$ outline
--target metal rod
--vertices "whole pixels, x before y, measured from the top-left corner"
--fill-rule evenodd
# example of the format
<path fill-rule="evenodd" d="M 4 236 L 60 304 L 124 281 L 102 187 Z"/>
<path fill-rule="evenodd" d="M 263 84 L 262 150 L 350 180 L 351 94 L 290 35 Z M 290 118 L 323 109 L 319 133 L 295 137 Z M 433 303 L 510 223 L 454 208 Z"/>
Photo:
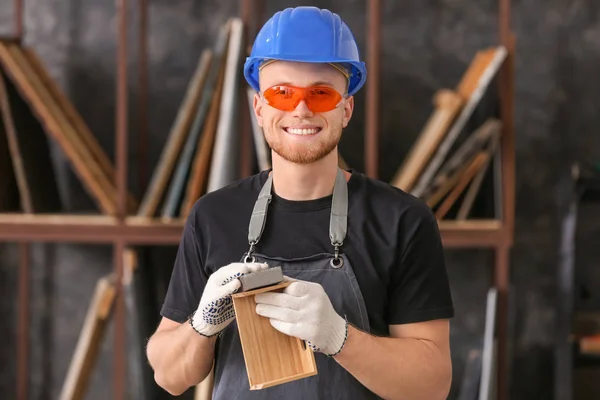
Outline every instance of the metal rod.
<path fill-rule="evenodd" d="M 496 266 L 494 280 L 494 284 L 498 291 L 497 318 L 497 333 L 496 331 L 498 345 L 497 376 L 497 400 L 508 400 L 508 360 L 509 358 L 507 342 L 508 338 L 508 289 L 509 275 L 510 253 L 510 248 L 505 245 L 496 247 L 495 259 Z"/>
<path fill-rule="evenodd" d="M 514 213 L 515 201 L 514 197 L 515 173 L 514 90 L 514 58 L 515 44 L 511 29 L 511 0 L 498 0 L 499 13 L 498 11 L 499 40 L 507 51 L 507 56 L 499 72 L 498 80 L 500 103 L 500 116 L 503 126 L 500 149 L 502 177 L 502 209 L 503 231 L 502 244 L 496 249 L 495 282 L 499 295 L 498 301 L 497 330 L 498 347 L 497 390 L 497 400 L 508 400 L 509 385 L 508 350 L 508 300 L 510 265 L 510 251 L 514 238 Z"/>
<path fill-rule="evenodd" d="M 511 9 L 509 0 L 499 0 L 499 34 L 501 43 L 507 48 L 507 57 L 500 70 L 498 79 L 500 102 L 500 114 L 503 125 L 503 130 L 501 138 L 502 182 L 503 191 L 502 196 L 503 217 L 507 235 L 507 239 L 511 244 L 514 230 L 515 200 L 514 190 L 515 182 L 515 143 L 514 120 L 514 71 L 515 43 L 513 34 L 511 32 L 510 11 Z"/>
<path fill-rule="evenodd" d="M 124 225 L 127 212 L 127 184 L 128 170 L 127 166 L 128 146 L 128 111 L 127 107 L 128 101 L 127 90 L 128 86 L 127 77 L 128 52 L 127 39 L 127 0 L 118 0 L 117 4 L 118 22 L 118 45 L 117 66 L 116 133 L 115 146 L 117 178 L 118 208 L 118 220 L 120 225 Z M 124 300 L 122 288 L 123 260 L 124 244 L 122 240 L 116 239 L 114 243 L 114 261 L 116 296 L 113 366 L 114 388 L 113 399 L 119 400 L 124 398 L 125 378 L 126 365 Z"/>
<path fill-rule="evenodd" d="M 28 399 L 29 373 L 29 343 L 30 331 L 29 327 L 30 317 L 30 295 L 29 291 L 30 285 L 30 248 L 28 242 L 21 242 L 19 245 L 19 257 L 20 261 L 18 285 L 19 289 L 18 294 L 19 313 L 18 317 L 17 350 L 17 399 Z"/>
<path fill-rule="evenodd" d="M 0 241 L 33 240 L 37 242 L 110 243 L 117 241 L 123 241 L 127 244 L 145 245 L 158 244 L 178 244 L 184 225 L 184 220 L 175 220 L 169 223 L 144 218 L 134 217 L 127 218 L 125 225 L 121 225 L 116 217 L 103 216 L 44 215 L 31 217 L 24 215 L 14 215 L 10 219 L 4 218 L 0 213 Z M 501 241 L 503 232 L 501 223 L 495 220 L 459 221 L 438 221 L 439 227 L 445 247 L 478 248 L 495 248 Z"/>
<path fill-rule="evenodd" d="M 113 254 L 114 258 L 113 263 L 116 271 L 115 278 L 115 320 L 114 343 L 114 362 L 113 371 L 115 383 L 114 388 L 114 394 L 113 399 L 124 399 L 125 395 L 124 391 L 125 387 L 126 365 L 125 320 L 125 302 L 122 282 L 125 246 L 123 240 L 117 240 L 113 248 Z"/>
<path fill-rule="evenodd" d="M 14 17 L 15 21 L 14 22 L 15 36 L 20 42 L 23 38 L 24 34 L 24 0 L 14 0 Z"/>
<path fill-rule="evenodd" d="M 140 195 L 145 191 L 148 177 L 148 137 L 149 133 L 148 108 L 148 59 L 147 55 L 148 19 L 148 0 L 139 0 L 138 5 L 139 18 L 138 47 L 139 56 L 138 73 L 138 157 L 137 165 L 138 167 L 138 187 Z"/>
<path fill-rule="evenodd" d="M 367 175 L 373 178 L 378 178 L 378 158 L 379 100 L 379 91 L 380 35 L 381 26 L 380 9 L 380 0 L 368 0 L 368 12 L 367 55 L 367 62 L 369 73 L 369 77 L 366 86 L 366 121 L 365 144 L 365 171 Z"/>

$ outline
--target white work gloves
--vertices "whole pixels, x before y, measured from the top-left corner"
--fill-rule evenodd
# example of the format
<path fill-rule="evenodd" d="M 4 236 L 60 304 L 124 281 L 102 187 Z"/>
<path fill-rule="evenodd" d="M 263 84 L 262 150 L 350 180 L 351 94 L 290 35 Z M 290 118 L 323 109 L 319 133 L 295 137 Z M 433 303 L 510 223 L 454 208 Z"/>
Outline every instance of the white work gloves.
<path fill-rule="evenodd" d="M 231 296 L 234 293 L 240 288 L 241 284 L 238 278 L 242 275 L 264 269 L 269 266 L 265 263 L 233 263 L 219 269 L 210 276 L 206 285 L 197 310 L 195 311 L 190 320 L 192 327 L 199 333 L 204 336 L 210 337 L 219 333 L 231 323 L 235 317 L 235 313 Z"/>
<path fill-rule="evenodd" d="M 269 318 L 272 326 L 280 332 L 306 341 L 313 350 L 332 356 L 340 352 L 347 338 L 347 321 L 334 310 L 329 298 L 321 285 L 313 282 L 293 280 L 293 282 L 280 293 L 268 292 L 255 295 L 256 311 L 259 315 Z"/>

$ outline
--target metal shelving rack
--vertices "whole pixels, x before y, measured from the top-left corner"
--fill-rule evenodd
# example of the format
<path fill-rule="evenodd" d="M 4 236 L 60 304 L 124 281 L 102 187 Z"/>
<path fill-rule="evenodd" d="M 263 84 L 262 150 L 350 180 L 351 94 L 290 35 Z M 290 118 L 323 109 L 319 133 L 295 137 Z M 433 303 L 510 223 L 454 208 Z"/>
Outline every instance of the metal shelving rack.
<path fill-rule="evenodd" d="M 128 76 L 126 67 L 129 58 L 126 36 L 128 21 L 127 11 L 129 1 L 116 0 L 116 10 L 118 17 L 118 47 L 117 54 L 115 140 L 116 178 L 118 191 L 118 215 L 56 215 L 0 214 L 0 241 L 19 243 L 20 250 L 17 396 L 20 400 L 27 398 L 29 349 L 27 338 L 29 313 L 28 306 L 29 255 L 28 242 L 60 242 L 109 244 L 113 246 L 114 270 L 116 281 L 122 281 L 124 249 L 131 245 L 176 245 L 179 241 L 184 221 L 168 223 L 128 216 L 126 211 L 128 135 Z M 514 218 L 515 143 L 514 122 L 514 65 L 515 43 L 510 24 L 511 0 L 498 0 L 499 43 L 507 49 L 507 56 L 498 74 L 500 111 L 503 128 L 501 139 L 502 215 L 501 219 L 456 221 L 438 221 L 445 248 L 486 248 L 495 251 L 494 276 L 493 284 L 498 290 L 498 399 L 508 399 L 507 295 L 508 296 L 510 250 L 513 244 Z M 378 151 L 378 115 L 381 0 L 367 0 L 367 62 L 371 76 L 366 86 L 365 174 L 377 179 Z M 140 145 L 141 159 L 146 160 L 147 70 L 147 0 L 138 0 L 139 24 L 139 70 L 138 79 L 139 91 Z M 125 330 L 125 306 L 122 288 L 118 287 L 116 298 L 113 373 L 113 400 L 123 399 L 125 392 L 126 361 Z M 255 21 L 259 21 L 264 12 L 264 0 L 239 0 L 241 17 L 245 26 L 246 42 L 248 46 L 248 28 L 254 9 Z M 23 23 L 23 0 L 14 0 L 15 12 L 15 40 L 22 41 L 24 32 Z M 241 176 L 247 176 L 252 167 L 249 155 L 242 161 Z M 241 133 L 242 144 L 246 150 L 252 145 L 248 128 Z M 142 183 L 147 166 L 140 165 Z"/>

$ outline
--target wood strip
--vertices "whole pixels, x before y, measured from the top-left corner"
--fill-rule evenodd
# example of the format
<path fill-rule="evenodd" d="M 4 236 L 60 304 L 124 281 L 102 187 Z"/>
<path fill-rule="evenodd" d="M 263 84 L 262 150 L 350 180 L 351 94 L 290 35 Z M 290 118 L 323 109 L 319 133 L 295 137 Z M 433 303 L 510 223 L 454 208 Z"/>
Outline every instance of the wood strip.
<path fill-rule="evenodd" d="M 223 93 L 221 100 L 219 119 L 209 174 L 207 193 L 217 190 L 233 182 L 238 176 L 239 169 L 237 163 L 239 151 L 239 141 L 235 135 L 235 123 L 238 119 L 238 109 L 240 102 L 236 100 L 239 89 L 239 71 L 241 60 L 243 40 L 242 41 L 243 24 L 240 18 L 232 18 L 230 22 L 231 30 L 227 51 L 225 71 L 225 79 L 223 85 Z"/>
<path fill-rule="evenodd" d="M 252 126 L 252 133 L 256 158 L 259 170 L 266 170 L 271 168 L 271 156 L 270 149 L 265 139 L 263 129 L 258 123 L 254 109 L 254 99 L 257 92 L 249 86 L 246 91 L 247 103 L 249 109 L 250 119 Z"/>
<path fill-rule="evenodd" d="M 44 85 L 42 81 L 28 61 L 18 45 L 10 45 L 8 49 L 14 60 L 29 79 L 30 83 L 34 86 L 46 105 L 49 106 L 54 117 L 57 118 L 60 125 L 69 142 L 75 149 L 83 159 L 83 167 L 90 169 L 97 182 L 103 189 L 106 196 L 112 197 L 112 201 L 116 202 L 116 189 L 113 182 L 110 181 L 109 177 L 103 174 L 99 166 L 86 146 L 82 141 L 59 105 L 52 96 L 48 89 Z"/>
<path fill-rule="evenodd" d="M 22 98 L 17 89 L 9 79 L 2 78 L 3 101 L 0 101 L 7 133 L 7 137 L 11 146 L 11 156 L 19 183 L 22 210 L 31 213 L 37 213 L 58 212 L 62 210 L 62 206 L 53 164 L 51 157 L 51 152 L 46 132 L 33 113 L 26 101 Z"/>
<path fill-rule="evenodd" d="M 418 182 L 410 193 L 417 197 L 421 197 L 434 175 L 452 147 L 458 136 L 463 130 L 465 126 L 493 78 L 502 64 L 506 57 L 506 48 L 499 46 L 489 50 L 494 52 L 491 59 L 484 54 L 478 53 L 474 62 L 475 66 L 469 69 L 469 75 L 464 84 L 465 88 L 460 90 L 470 90 L 470 96 L 464 99 L 465 103 L 449 131 L 419 178 Z M 474 88 L 470 83 L 471 81 L 476 82 Z"/>
<path fill-rule="evenodd" d="M 202 96 L 195 117 L 192 127 L 177 164 L 177 168 L 170 184 L 169 190 L 162 211 L 162 218 L 166 220 L 177 217 L 176 212 L 182 207 L 179 202 L 180 196 L 184 196 L 183 192 L 186 179 L 189 174 L 194 154 L 197 149 L 200 141 L 199 138 L 202 132 L 202 127 L 206 125 L 205 123 L 209 109 L 214 100 L 220 72 L 226 62 L 227 56 L 226 51 L 229 35 L 228 25 L 225 25 L 222 29 L 215 47 L 213 60 L 219 61 L 211 63 L 205 85 L 202 91 Z"/>
<path fill-rule="evenodd" d="M 425 199 L 427 205 L 432 208 L 436 206 L 452 189 L 457 183 L 462 175 L 465 173 L 469 166 L 478 155 L 475 155 L 463 166 L 459 170 L 455 172 L 446 180 L 444 184 L 440 186 L 437 190 L 432 193 L 433 194 Z"/>
<path fill-rule="evenodd" d="M 201 54 L 199 58 L 196 70 L 191 80 L 167 140 L 166 144 L 154 171 L 152 177 L 137 214 L 138 216 L 151 217 L 155 215 L 176 163 L 177 158 L 188 135 L 199 104 L 205 83 L 207 72 L 213 55 L 212 50 L 206 49 Z"/>
<path fill-rule="evenodd" d="M 190 211 L 194 204 L 206 190 L 212 154 L 216 135 L 217 123 L 219 116 L 224 79 L 224 75 L 225 57 L 223 57 L 219 68 L 219 72 L 217 84 L 212 102 L 210 106 L 209 114 L 199 142 L 192 168 L 191 175 L 187 187 L 184 199 L 180 211 L 180 215 L 183 219 L 188 216 Z"/>
<path fill-rule="evenodd" d="M 111 193 L 110 184 L 98 169 L 90 154 L 88 154 L 74 135 L 72 128 L 64 118 L 55 104 L 27 66 L 23 64 L 17 53 L 10 51 L 8 46 L 0 42 L 0 61 L 9 75 L 14 79 L 16 87 L 20 89 L 22 95 L 30 104 L 37 114 L 43 124 L 60 146 L 73 165 L 75 173 L 79 176 L 83 184 L 88 190 L 92 197 L 103 212 L 113 215 L 117 210 L 114 193 Z"/>
<path fill-rule="evenodd" d="M 1 118 L 0 119 L 0 212 L 13 212 L 20 211 L 18 189 L 16 179 L 10 154 L 9 147 L 7 140 L 6 128 Z"/>
<path fill-rule="evenodd" d="M 487 146 L 494 135 L 498 136 L 501 129 L 501 125 L 500 121 L 494 118 L 490 118 L 482 125 L 473 132 L 461 145 L 456 151 L 442 166 L 432 181 L 429 188 L 422 197 L 427 198 L 438 188 L 444 184 L 453 173 L 467 163 L 475 154 L 483 149 Z"/>
<path fill-rule="evenodd" d="M 463 100 L 457 93 L 450 90 L 443 89 L 438 91 L 434 97 L 435 110 L 428 120 L 424 128 L 395 177 L 392 180 L 391 184 L 407 192 L 411 190 L 425 167 L 443 139 L 453 121 L 463 104 Z"/>
<path fill-rule="evenodd" d="M 456 185 L 437 210 L 436 209 L 435 215 L 437 219 L 443 219 L 454 203 L 456 202 L 467 186 L 472 180 L 475 175 L 489 158 L 489 156 L 485 151 L 476 156 L 472 163 L 468 167 L 464 174 L 462 174 Z"/>
<path fill-rule="evenodd" d="M 101 169 L 107 178 L 116 189 L 116 172 L 113 164 L 93 133 L 83 119 L 72 103 L 52 78 L 48 72 L 39 56 L 29 47 L 19 47 L 40 79 L 66 116 L 69 121 L 72 125 L 85 146 L 91 153 L 93 157 L 98 163 Z M 128 192 L 128 207 L 131 212 L 137 210 L 138 205 L 137 201 L 131 192 Z"/>
<path fill-rule="evenodd" d="M 7 87 L 3 76 L 0 72 L 0 111 L 8 145 L 9 151 L 9 156 L 12 163 L 12 167 L 19 192 L 20 202 L 23 211 L 27 213 L 33 213 L 33 203 L 31 194 L 27 182 L 23 160 L 21 156 L 21 152 L 15 128 L 8 96 Z"/>
<path fill-rule="evenodd" d="M 500 132 L 498 131 L 491 137 L 487 152 L 489 156 L 473 180 L 462 202 L 456 217 L 457 220 L 464 220 L 468 217 L 487 171 L 497 151 L 499 140 Z"/>
<path fill-rule="evenodd" d="M 90 151 L 93 157 L 98 163 L 101 169 L 112 182 L 116 179 L 115 171 L 112 163 L 109 159 L 107 155 L 102 149 L 95 137 L 72 104 L 66 97 L 44 67 L 42 61 L 33 50 L 28 47 L 16 48 L 22 52 L 24 57 L 28 60 L 31 67 L 36 73 L 42 83 L 47 89 L 49 94 L 64 113 L 75 129 L 85 145 Z"/>
<path fill-rule="evenodd" d="M 107 277 L 103 277 L 98 281 L 85 318 L 81 332 L 60 395 L 60 400 L 82 400 L 85 396 L 95 362 L 100 348 L 102 337 L 104 333 L 107 321 L 115 300 L 116 290 L 111 278 Z"/>

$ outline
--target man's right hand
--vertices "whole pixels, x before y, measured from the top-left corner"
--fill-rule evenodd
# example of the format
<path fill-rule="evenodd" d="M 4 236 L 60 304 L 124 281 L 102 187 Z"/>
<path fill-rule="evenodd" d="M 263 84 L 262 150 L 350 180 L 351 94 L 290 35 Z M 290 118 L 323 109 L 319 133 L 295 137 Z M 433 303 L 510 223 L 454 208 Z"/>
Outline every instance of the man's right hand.
<path fill-rule="evenodd" d="M 191 322 L 194 329 L 203 336 L 211 337 L 219 333 L 229 325 L 235 317 L 235 313 L 232 301 L 230 296 L 240 288 L 241 284 L 238 278 L 242 275 L 264 269 L 269 266 L 265 263 L 233 263 L 219 269 L 209 277 L 198 308 L 192 317 Z"/>

